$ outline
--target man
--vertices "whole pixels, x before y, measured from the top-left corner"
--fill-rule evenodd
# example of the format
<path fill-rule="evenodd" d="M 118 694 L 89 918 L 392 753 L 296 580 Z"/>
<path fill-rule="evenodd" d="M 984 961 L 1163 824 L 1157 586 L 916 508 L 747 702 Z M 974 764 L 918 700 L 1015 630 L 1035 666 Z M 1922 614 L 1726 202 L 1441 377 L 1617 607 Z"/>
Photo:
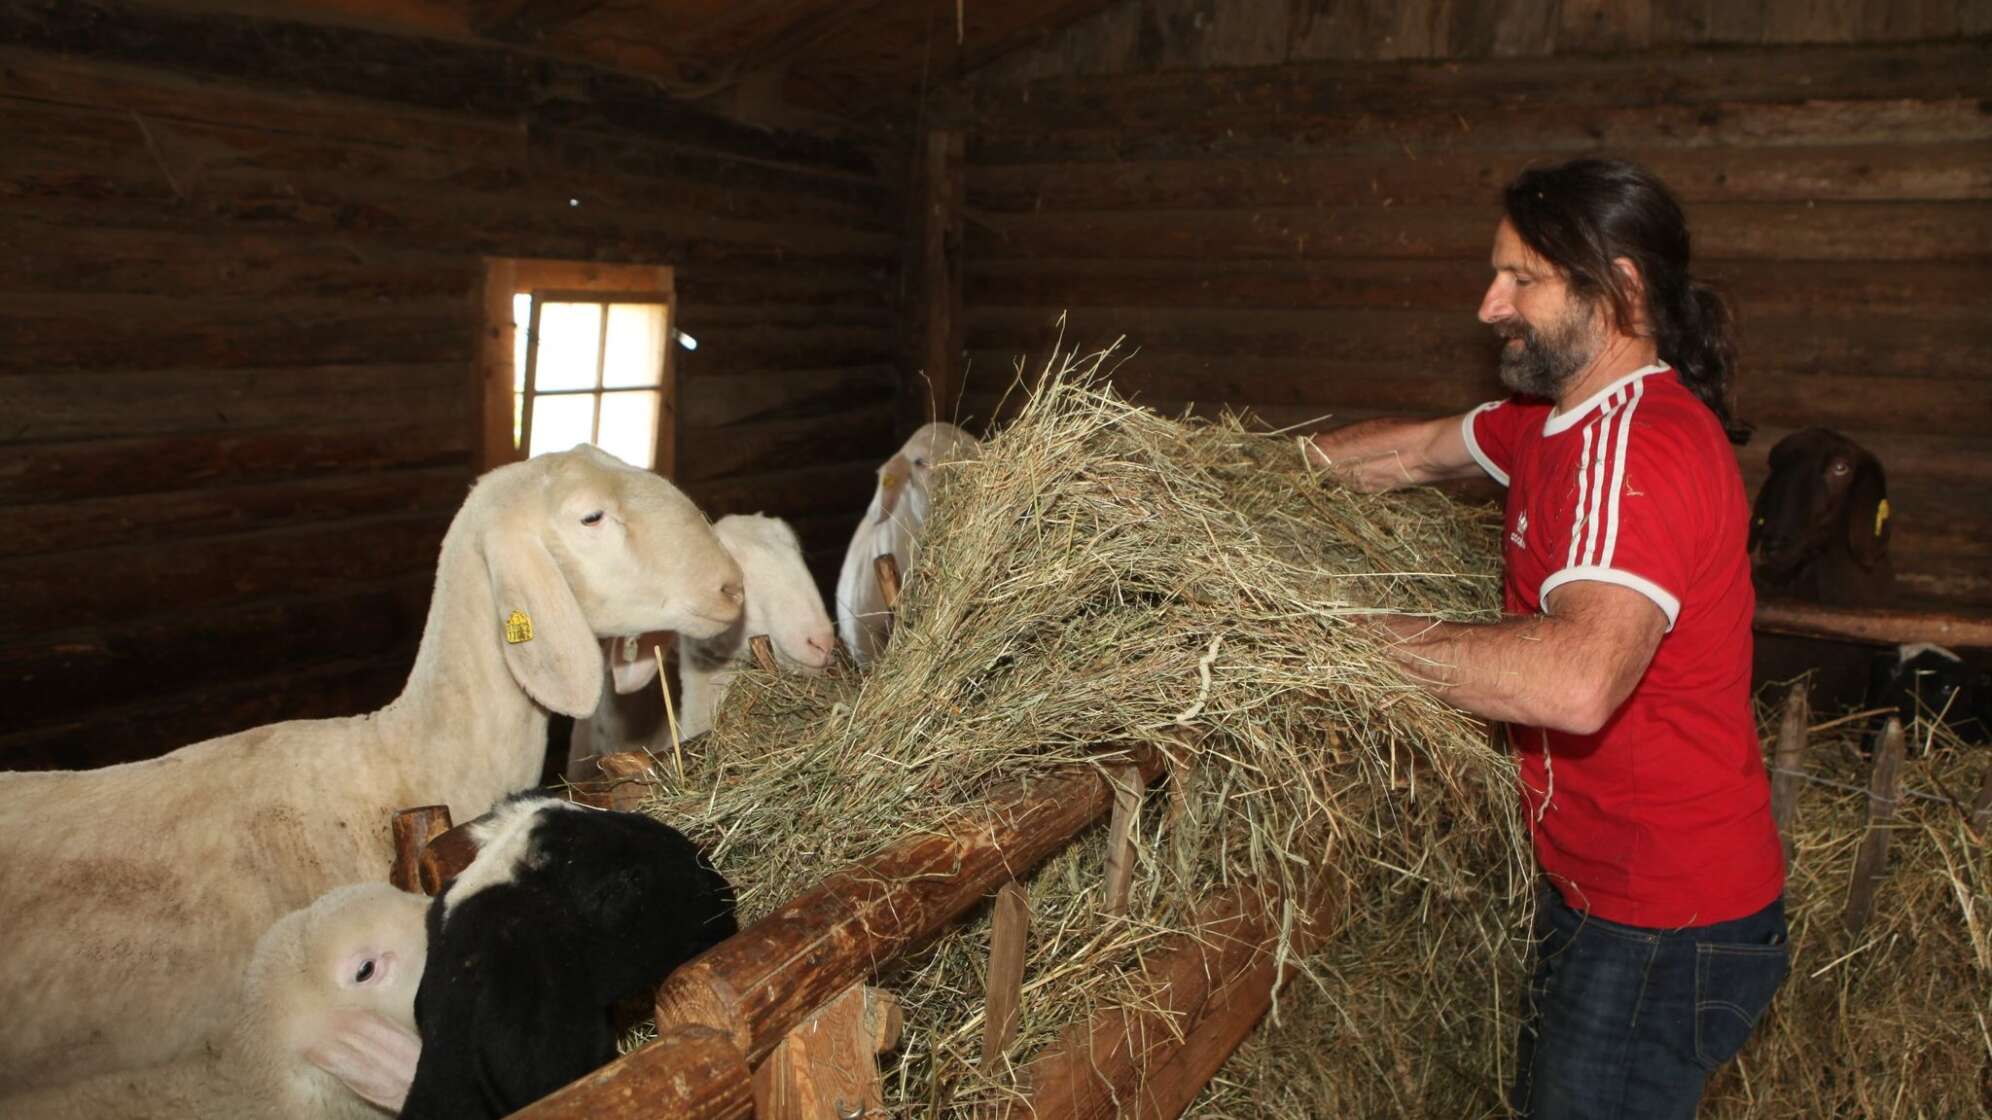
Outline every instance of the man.
<path fill-rule="evenodd" d="M 1689 277 L 1686 221 L 1663 185 L 1643 169 L 1617 161 L 1584 160 L 1522 174 L 1507 190 L 1479 318 L 1504 339 L 1499 372 L 1514 396 L 1441 421 L 1371 421 L 1313 437 L 1313 454 L 1354 486 L 1374 490 L 1487 474 L 1506 486 L 1504 621 L 1479 626 L 1385 617 L 1398 656 L 1437 696 L 1508 726 L 1542 879 L 1536 918 L 1537 958 L 1518 1045 L 1514 1108 L 1530 1117 L 1693 1117 L 1706 1076 L 1740 1048 L 1787 971 L 1782 860 L 1749 697 L 1753 595 L 1746 549 L 1748 505 L 1725 433 L 1731 348 L 1722 301 Z"/>

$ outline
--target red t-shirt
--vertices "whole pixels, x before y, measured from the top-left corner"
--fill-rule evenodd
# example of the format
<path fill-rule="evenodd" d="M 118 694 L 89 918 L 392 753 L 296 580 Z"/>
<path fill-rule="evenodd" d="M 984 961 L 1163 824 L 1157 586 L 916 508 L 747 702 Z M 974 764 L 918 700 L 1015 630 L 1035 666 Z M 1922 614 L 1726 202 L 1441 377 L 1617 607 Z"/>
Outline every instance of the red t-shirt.
<path fill-rule="evenodd" d="M 1571 905 L 1608 920 L 1656 929 L 1703 925 L 1754 914 L 1782 892 L 1784 870 L 1750 699 L 1754 594 L 1746 549 L 1749 512 L 1737 462 L 1714 415 L 1662 363 L 1628 374 L 1566 414 L 1524 397 L 1486 404 L 1464 417 L 1463 431 L 1470 454 L 1493 478 L 1507 486 L 1504 606 L 1511 614 L 1551 613 L 1543 602 L 1559 585 L 1589 579 L 1627 587 L 1651 599 L 1666 615 L 1669 629 L 1633 693 L 1597 733 L 1584 736 L 1512 724 L 1509 734 L 1520 763 L 1523 800 L 1540 863 Z"/>

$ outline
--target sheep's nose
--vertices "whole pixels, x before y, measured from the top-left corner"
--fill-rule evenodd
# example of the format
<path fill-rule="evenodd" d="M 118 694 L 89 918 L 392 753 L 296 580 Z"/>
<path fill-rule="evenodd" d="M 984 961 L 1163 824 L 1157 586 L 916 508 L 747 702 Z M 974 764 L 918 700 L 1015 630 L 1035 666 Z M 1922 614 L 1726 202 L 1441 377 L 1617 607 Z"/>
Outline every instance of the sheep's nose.
<path fill-rule="evenodd" d="M 833 658 L 835 643 L 835 635 L 827 634 L 812 636 L 806 640 L 806 645 L 815 654 L 814 665 L 820 667 L 829 665 Z"/>
<path fill-rule="evenodd" d="M 737 605 L 744 603 L 744 587 L 740 581 L 733 581 L 722 584 L 720 591 L 722 595 L 731 602 Z"/>

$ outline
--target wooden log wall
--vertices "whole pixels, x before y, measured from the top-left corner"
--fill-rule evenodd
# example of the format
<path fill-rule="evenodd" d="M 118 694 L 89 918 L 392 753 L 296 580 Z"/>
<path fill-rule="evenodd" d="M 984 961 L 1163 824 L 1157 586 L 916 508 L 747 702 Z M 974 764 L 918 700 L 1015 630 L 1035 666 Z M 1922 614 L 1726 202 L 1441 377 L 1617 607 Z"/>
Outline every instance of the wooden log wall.
<path fill-rule="evenodd" d="M 1727 290 L 1741 318 L 1740 414 L 1758 430 L 1739 455 L 1753 494 L 1775 441 L 1796 428 L 1828 424 L 1877 451 L 1888 468 L 1901 593 L 1908 603 L 1992 605 L 1992 304 L 1992 38 L 1958 38 L 1958 21 L 1931 25 L 1950 39 L 1909 44 L 1734 46 L 1546 56 L 1555 38 L 1535 44 L 1537 57 L 1494 58 L 1486 41 L 1453 61 L 1278 61 L 1301 51 L 1289 25 L 1266 41 L 1212 30 L 1247 6 L 1278 23 L 1290 5 L 1224 2 L 1109 11 L 1041 51 L 978 75 L 935 115 L 967 129 L 966 414 L 987 419 L 1019 353 L 1041 358 L 1054 336 L 1052 317 L 1069 308 L 1066 342 L 1090 349 L 1123 334 L 1139 352 L 1116 377 L 1122 388 L 1157 406 L 1248 407 L 1273 424 L 1457 411 L 1497 395 L 1494 342 L 1473 315 L 1486 281 L 1500 185 L 1525 165 L 1602 152 L 1636 159 L 1657 170 L 1685 200 L 1701 272 Z M 1208 11 L 1198 31 L 1157 18 L 1155 9 Z M 1450 5 L 1512 15 L 1522 4 Z"/>
<path fill-rule="evenodd" d="M 762 509 L 794 520 L 820 572 L 831 573 L 894 440 L 895 278 L 901 204 L 865 156 L 841 144 L 738 127 L 670 102 L 644 82 L 506 50 L 105 0 L 4 0 L 0 12 L 0 705 L 0 767 L 82 766 L 137 757 L 264 721 L 365 711 L 397 692 L 421 629 L 437 543 L 474 473 L 479 255 L 648 262 L 676 267 L 680 325 L 700 342 L 680 359 L 680 481 L 713 515 Z"/>

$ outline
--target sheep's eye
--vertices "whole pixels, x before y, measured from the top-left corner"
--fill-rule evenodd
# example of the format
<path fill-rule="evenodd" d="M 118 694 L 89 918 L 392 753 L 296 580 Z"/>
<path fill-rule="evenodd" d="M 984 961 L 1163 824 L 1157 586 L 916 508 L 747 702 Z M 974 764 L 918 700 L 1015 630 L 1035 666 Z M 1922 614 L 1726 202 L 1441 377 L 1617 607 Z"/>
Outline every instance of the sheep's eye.
<path fill-rule="evenodd" d="M 925 468 L 928 464 L 926 458 L 914 458 L 914 464 L 916 467 Z"/>
<path fill-rule="evenodd" d="M 376 973 L 376 964 L 374 960 L 370 959 L 362 963 L 355 977 L 356 983 L 364 983 L 370 980 Z"/>
<path fill-rule="evenodd" d="M 600 510 L 596 510 L 584 515 L 581 519 L 582 524 L 591 526 L 600 523 L 604 516 L 604 512 Z"/>

